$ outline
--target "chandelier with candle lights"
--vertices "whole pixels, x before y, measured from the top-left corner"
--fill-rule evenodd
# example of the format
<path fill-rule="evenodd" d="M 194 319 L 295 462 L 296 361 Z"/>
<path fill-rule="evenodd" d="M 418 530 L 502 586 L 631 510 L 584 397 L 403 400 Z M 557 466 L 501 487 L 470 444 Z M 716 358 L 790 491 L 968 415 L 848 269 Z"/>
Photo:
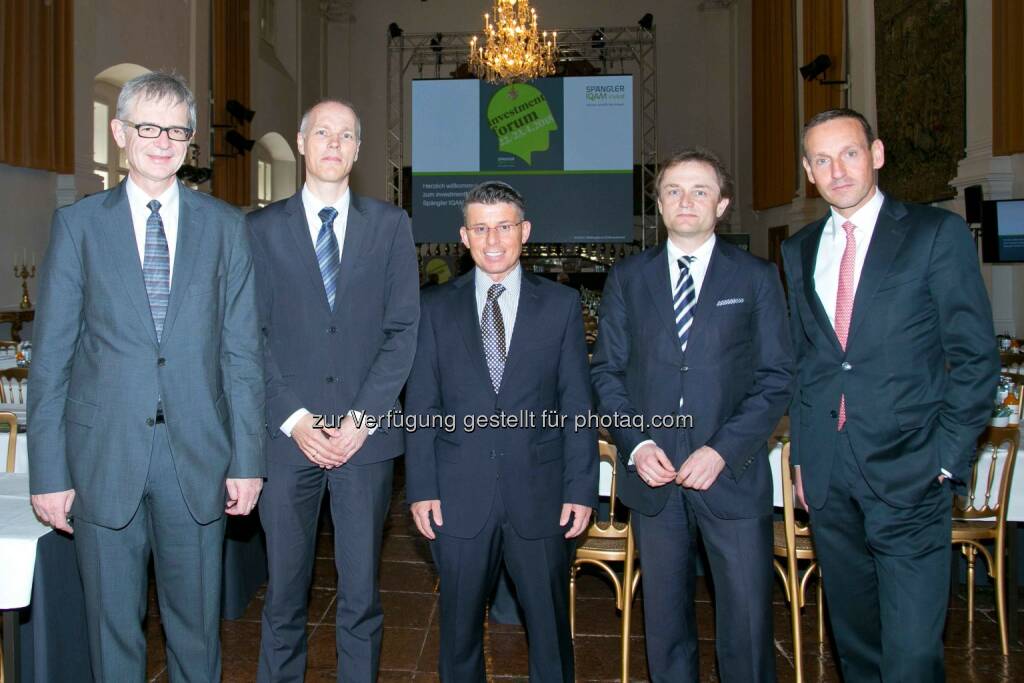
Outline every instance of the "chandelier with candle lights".
<path fill-rule="evenodd" d="M 476 35 L 471 39 L 468 67 L 477 76 L 491 83 L 504 83 L 524 81 L 550 75 L 555 72 L 554 62 L 557 51 L 557 34 L 553 31 L 549 37 L 548 32 L 538 33 L 536 11 L 529 7 L 529 0 L 495 0 L 493 10 L 493 24 L 489 13 L 484 15 L 484 45 L 478 45 Z"/>

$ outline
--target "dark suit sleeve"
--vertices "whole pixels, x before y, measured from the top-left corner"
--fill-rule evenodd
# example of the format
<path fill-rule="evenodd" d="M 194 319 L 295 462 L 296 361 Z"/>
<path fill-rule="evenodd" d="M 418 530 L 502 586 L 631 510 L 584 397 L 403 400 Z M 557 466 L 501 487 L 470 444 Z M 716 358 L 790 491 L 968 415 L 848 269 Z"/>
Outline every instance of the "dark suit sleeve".
<path fill-rule="evenodd" d="M 63 491 L 73 488 L 66 453 L 65 410 L 72 365 L 83 321 L 84 272 L 78 249 L 66 220 L 66 213 L 58 209 L 53 218 L 48 250 L 41 267 L 33 335 L 33 360 L 29 380 L 28 403 L 28 441 L 31 454 L 30 490 L 33 495 Z"/>
<path fill-rule="evenodd" d="M 802 286 L 800 277 L 796 277 L 800 269 L 799 256 L 795 244 L 786 242 L 782 247 L 782 251 L 787 282 L 789 311 L 789 331 L 795 365 L 799 368 L 805 352 L 805 339 L 799 305 L 796 296 Z M 789 406 L 790 426 L 790 435 L 800 434 L 801 408 L 801 385 L 797 374 L 797 379 L 793 383 L 793 396 Z M 793 466 L 799 466 L 801 462 L 800 439 L 790 438 L 790 461 Z"/>
<path fill-rule="evenodd" d="M 262 343 L 262 355 L 265 380 L 266 422 L 269 430 L 276 432 L 287 419 L 298 410 L 303 407 L 302 403 L 282 377 L 268 341 L 272 333 L 274 322 L 272 314 L 275 294 L 274 277 L 266 251 L 266 246 L 260 238 L 256 214 L 248 214 L 247 220 L 256 284 L 256 300 L 259 322 L 259 333 Z M 259 215 L 264 218 L 271 209 L 265 209 Z"/>
<path fill-rule="evenodd" d="M 755 298 L 751 321 L 753 364 L 753 380 L 745 397 L 709 440 L 707 445 L 715 449 L 726 462 L 735 477 L 745 469 L 752 454 L 762 447 L 788 406 L 791 396 L 793 380 L 793 358 L 786 323 L 785 301 L 779 276 L 773 264 L 763 264 L 755 288 Z"/>
<path fill-rule="evenodd" d="M 939 316 L 940 335 L 948 369 L 948 375 L 937 422 L 940 435 L 939 448 L 941 466 L 960 479 L 966 479 L 975 450 L 975 441 L 988 420 L 999 370 L 999 358 L 994 335 L 991 307 L 979 269 L 976 247 L 964 222 L 956 215 L 950 214 L 945 217 L 936 234 L 929 265 L 928 286 Z"/>
<path fill-rule="evenodd" d="M 385 309 L 382 328 L 385 338 L 353 403 L 353 409 L 381 417 L 394 407 L 400 392 L 409 375 L 416 349 L 419 301 L 418 267 L 409 216 L 400 210 L 387 261 L 386 272 L 382 274 L 385 290 Z"/>
<path fill-rule="evenodd" d="M 263 477 L 266 473 L 265 452 L 265 434 L 263 424 L 265 388 L 264 384 L 262 339 L 260 333 L 256 297 L 256 284 L 249 235 L 243 219 L 240 215 L 233 229 L 234 239 L 226 269 L 226 307 L 221 330 L 221 352 L 225 389 L 230 407 L 231 417 L 232 455 L 227 474 L 228 478 L 244 478 Z"/>
<path fill-rule="evenodd" d="M 436 472 L 435 445 L 438 429 L 429 427 L 441 412 L 441 394 L 440 375 L 437 360 L 438 349 L 434 335 L 431 306 L 422 305 L 416 352 L 406 391 L 406 410 L 411 419 L 415 419 L 417 425 L 425 425 L 407 433 L 405 461 L 407 503 L 412 503 L 424 500 L 435 500 L 440 498 Z"/>
<path fill-rule="evenodd" d="M 598 412 L 603 415 L 617 415 L 621 417 L 609 431 L 618 448 L 618 456 L 625 464 L 637 445 L 650 438 L 643 430 L 624 425 L 635 421 L 622 416 L 634 417 L 639 413 L 632 404 L 626 381 L 626 376 L 630 355 L 630 342 L 629 323 L 619 268 L 613 268 L 609 273 L 602 295 L 597 343 L 591 365 L 591 380 L 596 396 Z"/>
<path fill-rule="evenodd" d="M 598 503 L 598 455 L 596 447 L 597 437 L 595 429 L 576 429 L 575 418 L 580 415 L 585 421 L 592 407 L 585 337 L 581 306 L 578 293 L 571 297 L 566 327 L 563 333 L 558 374 L 558 389 L 560 412 L 567 417 L 563 432 L 564 454 L 564 472 L 563 503 L 572 503 L 596 507 Z"/>

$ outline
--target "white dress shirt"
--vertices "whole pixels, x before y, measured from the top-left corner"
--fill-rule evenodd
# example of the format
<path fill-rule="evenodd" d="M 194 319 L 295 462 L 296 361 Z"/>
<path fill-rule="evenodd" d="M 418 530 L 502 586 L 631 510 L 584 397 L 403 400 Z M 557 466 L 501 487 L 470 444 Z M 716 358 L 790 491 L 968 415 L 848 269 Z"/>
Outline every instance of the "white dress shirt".
<path fill-rule="evenodd" d="M 160 202 L 159 212 L 163 225 L 168 247 L 170 275 L 169 287 L 173 278 L 179 215 L 179 187 L 176 180 L 158 197 L 151 197 L 136 184 L 132 180 L 129 174 L 125 186 L 140 260 L 140 264 L 144 264 L 147 223 L 152 212 L 147 205 L 153 198 Z"/>
<path fill-rule="evenodd" d="M 505 276 L 503 280 L 496 282 L 487 274 L 478 268 L 474 269 L 475 292 L 477 308 L 477 320 L 481 320 L 488 292 L 492 284 L 502 284 L 505 288 L 498 298 L 497 302 L 502 315 L 505 333 L 505 349 L 507 354 L 514 329 L 521 287 L 522 275 L 521 265 L 517 264 L 515 268 Z"/>
<path fill-rule="evenodd" d="M 317 241 L 323 222 L 319 216 L 319 212 L 325 208 L 332 207 L 336 209 L 338 213 L 333 223 L 333 229 L 338 245 L 340 262 L 343 252 L 351 195 L 350 189 L 346 189 L 345 193 L 334 204 L 328 204 L 317 198 L 306 184 L 300 193 L 312 244 L 315 251 Z M 302 418 L 310 413 L 306 408 L 299 408 L 279 427 L 283 433 L 290 437 L 295 424 Z M 362 414 L 351 410 L 350 415 Z M 370 429 L 371 435 L 376 429 Z"/>
<path fill-rule="evenodd" d="M 853 284 L 855 293 L 857 287 L 875 225 L 884 200 L 884 194 L 876 188 L 874 196 L 850 218 L 844 218 L 833 208 L 821 236 L 814 271 L 814 279 L 815 289 L 834 329 L 840 266 L 847 242 L 846 232 L 842 226 L 848 220 L 855 225 L 854 233 L 856 246 Z"/>
<path fill-rule="evenodd" d="M 669 239 L 666 243 L 666 249 L 670 278 L 670 289 L 668 295 L 673 300 L 675 290 L 678 285 L 681 269 L 678 262 L 684 256 L 694 257 L 689 266 L 689 271 L 694 283 L 695 296 L 694 308 L 699 300 L 700 294 L 717 238 L 713 232 L 708 240 L 691 253 L 687 254 Z M 631 466 L 634 462 L 634 457 L 637 450 L 646 445 L 656 443 L 649 439 L 639 443 L 630 454 L 627 464 Z"/>

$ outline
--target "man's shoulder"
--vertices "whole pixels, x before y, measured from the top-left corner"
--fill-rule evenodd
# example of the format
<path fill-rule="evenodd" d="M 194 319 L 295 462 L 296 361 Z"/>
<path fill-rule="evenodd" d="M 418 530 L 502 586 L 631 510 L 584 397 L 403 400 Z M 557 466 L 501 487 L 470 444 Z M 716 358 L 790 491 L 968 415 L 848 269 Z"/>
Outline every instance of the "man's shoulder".
<path fill-rule="evenodd" d="M 116 187 L 86 196 L 68 205 L 57 208 L 56 213 L 66 222 L 73 225 L 86 216 L 90 216 L 101 210 L 109 200 L 116 200 L 114 194 L 118 191 L 118 187 Z"/>
<path fill-rule="evenodd" d="M 609 275 L 613 274 L 620 279 L 626 279 L 640 272 L 644 266 L 660 255 L 664 258 L 665 248 L 664 244 L 657 244 L 637 253 L 618 259 L 609 271 Z"/>
<path fill-rule="evenodd" d="M 962 217 L 955 213 L 946 209 L 929 205 L 891 201 L 890 211 L 897 217 L 908 221 L 912 224 L 923 225 L 966 227 L 966 223 Z"/>
<path fill-rule="evenodd" d="M 579 298 L 579 292 L 573 288 L 545 277 L 535 275 L 524 271 L 523 276 L 524 281 L 529 282 L 534 288 L 537 295 L 557 303 L 576 302 Z"/>
<path fill-rule="evenodd" d="M 392 203 L 352 192 L 351 199 L 355 208 L 369 217 L 385 221 L 398 219 L 401 216 L 406 215 L 404 209 Z"/>
<path fill-rule="evenodd" d="M 432 311 L 449 311 L 456 305 L 456 301 L 466 288 L 473 289 L 473 271 L 469 273 L 458 276 L 444 283 L 423 289 L 420 291 L 421 309 L 428 309 Z"/>
<path fill-rule="evenodd" d="M 206 218 L 212 217 L 219 220 L 239 221 L 243 215 L 240 209 L 226 202 L 207 193 L 201 192 L 182 186 L 180 190 L 180 201 L 192 204 L 193 208 L 202 212 Z"/>

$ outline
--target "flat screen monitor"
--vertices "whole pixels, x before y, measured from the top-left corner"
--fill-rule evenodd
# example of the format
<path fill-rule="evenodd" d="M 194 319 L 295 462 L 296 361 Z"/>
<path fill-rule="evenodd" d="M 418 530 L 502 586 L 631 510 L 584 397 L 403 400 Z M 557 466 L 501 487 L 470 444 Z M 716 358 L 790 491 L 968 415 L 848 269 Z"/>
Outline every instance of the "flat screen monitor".
<path fill-rule="evenodd" d="M 991 263 L 1011 263 L 1024 262 L 1024 199 L 1012 200 L 988 200 L 983 203 L 982 218 L 982 249 L 983 261 Z"/>
<path fill-rule="evenodd" d="M 584 77 L 544 78 L 525 83 L 502 85 L 471 79 L 413 80 L 412 87 L 412 216 L 416 242 L 456 242 L 462 221 L 461 204 L 469 188 L 487 179 L 508 182 L 524 196 L 533 230 L 529 241 L 543 243 L 592 242 L 628 242 L 633 240 L 633 84 L 631 75 Z"/>

